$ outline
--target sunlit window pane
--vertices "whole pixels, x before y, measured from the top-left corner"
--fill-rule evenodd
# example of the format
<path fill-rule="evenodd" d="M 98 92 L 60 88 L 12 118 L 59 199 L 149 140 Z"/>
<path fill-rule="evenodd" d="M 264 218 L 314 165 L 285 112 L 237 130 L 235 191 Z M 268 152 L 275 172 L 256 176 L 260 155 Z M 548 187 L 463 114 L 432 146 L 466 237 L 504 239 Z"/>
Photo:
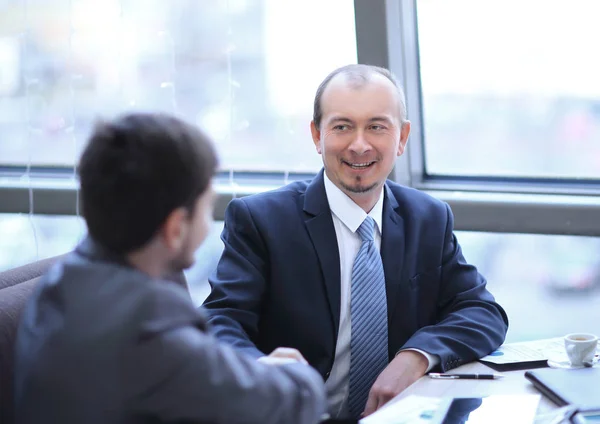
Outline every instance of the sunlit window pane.
<path fill-rule="evenodd" d="M 507 312 L 510 320 L 507 341 L 521 341 L 560 336 L 572 332 L 584 332 L 597 333 L 600 317 L 600 238 L 567 236 L 465 232 L 456 232 L 467 260 L 476 265 L 488 281 L 488 286 Z"/>
<path fill-rule="evenodd" d="M 490 176 L 600 178 L 600 62 L 597 58 L 597 42 L 600 38 L 600 3 L 596 0 L 573 0 L 568 2 L 539 0 L 480 1 L 476 0 L 417 0 L 419 46 L 423 102 L 426 166 L 430 174 Z"/>
<path fill-rule="evenodd" d="M 131 110 L 162 111 L 176 114 L 203 127 L 216 140 L 223 168 L 238 170 L 317 171 L 322 163 L 312 144 L 309 129 L 313 97 L 319 82 L 335 67 L 356 62 L 356 44 L 353 1 L 217 0 L 7 0 L 0 3 L 0 165 L 73 165 L 95 120 Z"/>
<path fill-rule="evenodd" d="M 74 216 L 60 216 L 16 214 L 0 214 L 0 272 L 31 263 L 43 259 L 64 254 L 71 251 L 86 234 L 84 222 L 82 218 Z M 220 238 L 220 234 L 223 228 L 223 221 L 216 221 L 213 226 L 205 241 L 196 252 L 196 262 L 185 273 L 192 298 L 196 304 L 200 305 L 209 293 L 208 277 L 215 268 L 223 248 Z"/>

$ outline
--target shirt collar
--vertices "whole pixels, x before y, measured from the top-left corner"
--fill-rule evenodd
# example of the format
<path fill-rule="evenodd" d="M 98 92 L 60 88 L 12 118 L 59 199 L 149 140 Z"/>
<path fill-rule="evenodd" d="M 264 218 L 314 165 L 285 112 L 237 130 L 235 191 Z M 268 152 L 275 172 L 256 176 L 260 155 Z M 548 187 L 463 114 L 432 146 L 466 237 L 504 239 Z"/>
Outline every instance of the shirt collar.
<path fill-rule="evenodd" d="M 353 232 L 357 230 L 367 216 L 366 212 L 332 182 L 328 177 L 326 172 L 324 172 L 324 182 L 325 190 L 329 205 L 332 213 L 336 215 L 345 226 Z M 378 200 L 368 215 L 372 217 L 380 234 L 382 233 L 383 190 L 382 187 Z"/>

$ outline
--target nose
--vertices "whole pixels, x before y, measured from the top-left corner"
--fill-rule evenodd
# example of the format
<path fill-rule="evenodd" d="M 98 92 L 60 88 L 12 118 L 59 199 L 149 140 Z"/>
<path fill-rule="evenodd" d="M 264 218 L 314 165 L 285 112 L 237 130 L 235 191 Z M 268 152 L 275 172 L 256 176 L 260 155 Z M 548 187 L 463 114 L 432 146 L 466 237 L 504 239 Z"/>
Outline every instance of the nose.
<path fill-rule="evenodd" d="M 366 138 L 363 130 L 359 130 L 349 146 L 349 150 L 357 155 L 361 155 L 371 150 L 371 146 Z"/>

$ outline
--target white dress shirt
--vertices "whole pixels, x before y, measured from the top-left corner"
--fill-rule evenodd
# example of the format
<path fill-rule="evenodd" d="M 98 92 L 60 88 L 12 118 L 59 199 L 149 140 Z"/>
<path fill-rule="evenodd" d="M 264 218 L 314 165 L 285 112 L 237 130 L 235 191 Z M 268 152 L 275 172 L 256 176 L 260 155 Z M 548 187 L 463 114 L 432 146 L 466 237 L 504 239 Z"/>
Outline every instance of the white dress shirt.
<path fill-rule="evenodd" d="M 325 172 L 324 179 L 326 194 L 331 211 L 338 244 L 340 259 L 340 315 L 338 336 L 336 344 L 336 351 L 331 373 L 325 384 L 328 396 L 329 414 L 334 418 L 348 416 L 347 404 L 349 385 L 350 355 L 351 325 L 350 305 L 351 295 L 351 279 L 353 264 L 362 242 L 356 231 L 367 216 L 367 213 L 336 186 L 331 181 Z M 368 214 L 375 221 L 375 229 L 374 240 L 375 246 L 379 251 L 381 244 L 383 203 L 384 197 L 382 188 L 378 201 Z M 422 353 L 429 361 L 428 371 L 440 361 L 437 357 L 417 349 L 410 349 Z"/>

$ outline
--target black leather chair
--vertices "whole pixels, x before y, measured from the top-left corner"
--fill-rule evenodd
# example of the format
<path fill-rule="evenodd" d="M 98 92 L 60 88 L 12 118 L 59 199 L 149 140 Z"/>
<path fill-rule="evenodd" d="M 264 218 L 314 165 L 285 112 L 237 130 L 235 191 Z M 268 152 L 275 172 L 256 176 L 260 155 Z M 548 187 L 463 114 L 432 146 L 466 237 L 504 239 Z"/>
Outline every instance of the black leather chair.
<path fill-rule="evenodd" d="M 14 420 L 13 389 L 14 367 L 14 344 L 19 321 L 27 299 L 34 289 L 41 276 L 46 272 L 51 265 L 65 255 L 61 255 L 32 263 L 0 273 L 0 424 L 12 424 Z M 187 282 L 182 272 L 169 279 L 187 288 Z"/>

